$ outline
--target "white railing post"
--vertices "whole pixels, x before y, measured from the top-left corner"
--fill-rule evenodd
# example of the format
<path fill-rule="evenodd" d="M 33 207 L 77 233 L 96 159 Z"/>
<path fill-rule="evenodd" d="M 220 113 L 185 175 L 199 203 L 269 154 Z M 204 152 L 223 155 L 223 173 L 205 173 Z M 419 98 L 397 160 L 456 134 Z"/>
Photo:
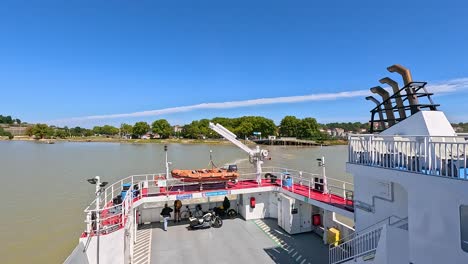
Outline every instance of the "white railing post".
<path fill-rule="evenodd" d="M 466 144 L 467 143 L 463 144 L 463 155 L 464 163 L 463 161 L 464 165 L 464 179 L 467 180 L 468 180 L 467 175 L 467 157 L 466 148 Z"/>
<path fill-rule="evenodd" d="M 86 217 L 87 228 L 86 229 L 87 235 L 89 236 L 91 235 L 92 227 L 91 214 L 92 214 L 91 212 L 87 212 Z"/>
<path fill-rule="evenodd" d="M 346 183 L 343 182 L 342 184 L 343 190 L 343 198 L 346 199 Z"/>
<path fill-rule="evenodd" d="M 125 198 L 122 202 L 121 207 L 121 222 L 122 226 L 124 225 L 125 209 L 125 203 L 126 205 Z"/>
<path fill-rule="evenodd" d="M 284 174 L 280 173 L 280 186 L 282 189 L 283 185 L 283 175 Z"/>
<path fill-rule="evenodd" d="M 291 189 L 293 193 L 294 191 L 294 178 L 291 174 L 290 176 L 291 182 Z"/>

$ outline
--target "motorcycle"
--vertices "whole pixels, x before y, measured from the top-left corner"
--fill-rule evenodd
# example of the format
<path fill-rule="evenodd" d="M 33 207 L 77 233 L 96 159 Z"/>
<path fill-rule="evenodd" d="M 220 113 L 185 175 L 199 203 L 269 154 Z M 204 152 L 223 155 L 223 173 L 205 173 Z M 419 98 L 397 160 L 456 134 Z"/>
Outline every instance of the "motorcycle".
<path fill-rule="evenodd" d="M 212 209 L 214 210 L 214 212 L 221 217 L 227 217 L 231 219 L 233 219 L 237 217 L 237 212 L 233 209 L 227 209 L 227 210 L 222 207 L 216 207 Z"/>
<path fill-rule="evenodd" d="M 218 207 L 213 208 L 213 210 L 215 213 L 217 215 L 221 217 L 230 217 L 228 218 L 233 219 L 237 216 L 237 212 L 233 209 L 229 209 L 231 204 L 228 198 L 225 196 L 224 198 L 223 205 Z"/>
<path fill-rule="evenodd" d="M 208 228 L 212 227 L 217 228 L 221 227 L 223 223 L 222 219 L 213 212 L 209 212 L 198 218 L 196 217 L 189 217 L 190 224 L 189 227 L 191 229 L 195 229 Z"/>

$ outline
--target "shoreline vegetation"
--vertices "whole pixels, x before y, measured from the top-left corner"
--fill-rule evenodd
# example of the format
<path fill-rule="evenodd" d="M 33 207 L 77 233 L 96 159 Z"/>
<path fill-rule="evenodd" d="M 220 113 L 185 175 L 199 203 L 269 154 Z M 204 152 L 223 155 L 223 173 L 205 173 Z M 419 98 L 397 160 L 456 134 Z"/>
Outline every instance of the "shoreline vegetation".
<path fill-rule="evenodd" d="M 97 136 L 85 137 L 60 138 L 50 139 L 36 139 L 32 137 L 26 136 L 18 136 L 11 139 L 4 136 L 0 136 L 0 141 L 16 141 L 35 142 L 40 143 L 49 144 L 57 142 L 67 142 L 90 143 L 110 143 L 133 144 L 196 144 L 219 145 L 232 145 L 232 143 L 227 140 L 223 139 L 190 139 L 180 138 L 158 139 L 129 139 Z M 323 146 L 342 145 L 346 145 L 348 140 L 340 139 L 336 139 L 334 140 L 327 140 L 322 143 Z M 254 141 L 240 139 L 240 141 L 247 145 L 256 145 Z M 300 147 L 302 146 L 285 145 L 285 146 Z"/>
<path fill-rule="evenodd" d="M 76 127 L 61 127 L 45 124 L 29 124 L 8 116 L 0 116 L 0 139 L 21 140 L 25 141 L 34 140 L 46 143 L 53 143 L 57 141 L 80 142 L 108 142 L 131 143 L 157 143 L 161 144 L 168 143 L 195 144 L 225 144 L 229 143 L 209 127 L 210 122 L 220 124 L 237 136 L 239 140 L 252 144 L 258 143 L 268 145 L 337 145 L 346 144 L 347 133 L 360 133 L 367 130 L 369 123 L 339 123 L 319 124 L 315 118 L 307 117 L 300 119 L 294 116 L 285 116 L 277 126 L 273 120 L 260 116 L 245 116 L 234 118 L 216 117 L 212 119 L 205 119 L 195 120 L 188 124 L 182 125 L 172 125 L 165 119 L 158 119 L 151 123 L 140 121 L 132 125 L 123 123 L 118 127 L 110 125 L 96 126 L 92 128 Z M 255 140 L 265 140 L 260 142 Z"/>

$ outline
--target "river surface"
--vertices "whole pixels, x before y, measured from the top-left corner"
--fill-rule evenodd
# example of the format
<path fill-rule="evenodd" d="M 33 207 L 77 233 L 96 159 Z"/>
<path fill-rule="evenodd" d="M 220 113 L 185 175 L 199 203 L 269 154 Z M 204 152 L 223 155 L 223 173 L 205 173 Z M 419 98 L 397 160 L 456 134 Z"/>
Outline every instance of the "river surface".
<path fill-rule="evenodd" d="M 94 187 L 87 183 L 86 179 L 99 175 L 103 181 L 114 182 L 129 175 L 164 172 L 164 154 L 163 145 L 157 144 L 85 143 L 60 142 L 53 144 L 44 144 L 32 142 L 10 141 L 0 141 L 0 179 L 1 183 L 0 200 L 0 249 L 1 263 L 62 263 L 78 243 L 79 236 L 85 227 L 83 209 L 94 199 Z M 316 159 L 325 155 L 327 166 L 327 176 L 351 182 L 353 177 L 345 173 L 345 163 L 347 156 L 347 146 L 315 147 L 264 146 L 270 151 L 271 160 L 265 162 L 264 166 L 277 166 L 312 172 L 320 173 Z M 203 168 L 209 166 L 209 151 L 213 149 L 213 160 L 218 165 L 237 163 L 241 168 L 249 165 L 246 154 L 235 146 L 227 145 L 211 145 L 197 144 L 191 145 L 169 144 L 169 160 L 173 163 L 172 168 Z"/>

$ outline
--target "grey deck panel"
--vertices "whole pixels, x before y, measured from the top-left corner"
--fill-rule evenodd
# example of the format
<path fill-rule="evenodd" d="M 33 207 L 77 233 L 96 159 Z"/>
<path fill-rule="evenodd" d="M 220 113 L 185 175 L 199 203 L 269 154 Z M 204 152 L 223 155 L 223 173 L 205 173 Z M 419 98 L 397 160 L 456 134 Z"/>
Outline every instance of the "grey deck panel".
<path fill-rule="evenodd" d="M 187 230 L 188 222 L 177 224 L 171 222 L 167 232 L 163 231 L 160 223 L 152 223 L 151 263 L 189 263 L 193 264 L 218 263 L 234 264 L 263 263 L 298 263 L 305 264 L 309 263 L 328 264 L 328 247 L 322 244 L 320 238 L 311 233 L 288 236 L 276 223 L 276 219 L 268 219 L 262 220 L 271 227 L 271 231 L 278 238 L 284 241 L 286 246 L 284 248 L 275 241 L 252 221 L 245 221 L 241 219 L 227 219 L 221 228 L 217 229 L 213 228 L 191 231 Z"/>

